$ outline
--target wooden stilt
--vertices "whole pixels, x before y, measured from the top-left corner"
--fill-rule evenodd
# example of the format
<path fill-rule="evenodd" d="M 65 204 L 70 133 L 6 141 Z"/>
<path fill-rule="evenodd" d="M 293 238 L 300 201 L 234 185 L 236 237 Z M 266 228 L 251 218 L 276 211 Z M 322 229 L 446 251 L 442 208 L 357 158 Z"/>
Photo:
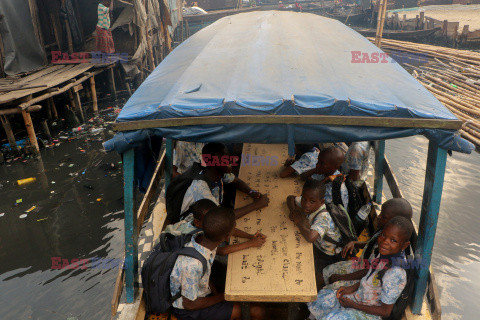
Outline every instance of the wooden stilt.
<path fill-rule="evenodd" d="M 80 97 L 77 89 L 76 91 L 75 88 L 72 88 L 72 92 L 75 103 L 76 110 L 80 115 L 81 120 L 84 124 L 85 120 L 84 112 L 83 110 Z"/>
<path fill-rule="evenodd" d="M 98 114 L 98 103 L 96 90 L 95 83 L 95 79 L 93 75 L 90 79 L 91 96 L 92 96 L 93 109 L 94 113 Z"/>
<path fill-rule="evenodd" d="M 382 203 L 383 187 L 383 177 L 385 157 L 384 152 L 385 154 L 385 140 L 380 140 L 376 143 L 375 154 L 375 168 L 374 191 L 374 201 L 380 204 Z"/>
<path fill-rule="evenodd" d="M 42 128 L 44 133 L 48 139 L 49 143 L 50 142 L 52 141 L 52 137 L 48 126 L 47 120 L 42 120 L 44 121 L 41 121 Z"/>
<path fill-rule="evenodd" d="M 58 114 L 54 101 L 53 97 L 52 97 L 48 98 L 49 109 L 50 107 L 52 114 L 52 115 L 54 119 L 58 119 Z"/>
<path fill-rule="evenodd" d="M 114 67 L 110 67 L 108 73 L 109 77 L 110 87 L 112 94 L 113 95 L 115 100 L 117 100 L 117 95 L 115 83 L 114 71 L 113 70 Z"/>
<path fill-rule="evenodd" d="M 128 82 L 126 82 L 126 85 L 129 96 L 133 95 L 132 94 L 132 91 L 130 85 L 130 83 Z"/>
<path fill-rule="evenodd" d="M 17 150 L 17 146 L 13 131 L 11 127 L 10 120 L 9 122 L 8 116 L 4 115 L 0 115 L 0 120 L 1 118 L 2 125 L 6 133 L 8 141 L 9 141 L 10 148 L 13 150 Z"/>
<path fill-rule="evenodd" d="M 47 109 L 46 107 L 47 114 L 47 118 L 50 120 L 52 120 L 52 113 L 51 106 L 49 100 L 47 100 Z"/>
<path fill-rule="evenodd" d="M 62 44 L 60 35 L 58 29 L 57 25 L 57 21 L 53 13 L 51 13 L 50 16 L 52 29 L 53 29 L 55 39 L 59 50 L 61 51 L 62 49 Z"/>
<path fill-rule="evenodd" d="M 29 137 L 30 143 L 36 153 L 39 154 L 39 147 L 36 136 L 32 120 L 30 115 L 31 114 L 22 109 L 22 116 L 23 116 L 27 132 Z"/>

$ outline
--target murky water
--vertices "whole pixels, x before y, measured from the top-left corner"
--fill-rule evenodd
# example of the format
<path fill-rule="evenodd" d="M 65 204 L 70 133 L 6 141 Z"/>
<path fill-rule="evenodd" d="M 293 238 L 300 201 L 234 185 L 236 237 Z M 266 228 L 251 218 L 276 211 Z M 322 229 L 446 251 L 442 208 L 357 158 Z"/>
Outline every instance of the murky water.
<path fill-rule="evenodd" d="M 71 319 L 109 319 L 111 298 L 117 269 L 97 268 L 52 270 L 52 257 L 59 257 L 70 260 L 76 258 L 121 258 L 123 251 L 123 241 L 122 182 L 121 169 L 111 169 L 111 163 L 120 168 L 120 157 L 115 154 L 106 154 L 101 151 L 101 139 L 108 139 L 108 132 L 92 137 L 87 135 L 42 152 L 43 163 L 31 160 L 0 167 L 0 213 L 6 213 L 0 219 L 0 319 L 38 319 L 42 320 Z M 476 153 L 470 155 L 456 154 L 449 158 L 433 259 L 433 264 L 439 286 L 444 319 L 476 319 L 480 311 L 480 258 L 480 239 L 477 234 L 480 224 L 477 214 L 480 203 L 478 192 L 480 185 L 480 155 Z M 405 197 L 411 201 L 418 219 L 423 190 L 427 140 L 419 137 L 387 141 L 387 154 L 401 184 Z M 38 182 L 22 187 L 15 186 L 15 180 L 34 176 Z M 37 206 L 24 219 L 19 217 L 33 206 Z M 16 204 L 17 199 L 22 199 L 21 204 Z M 39 174 L 43 166 L 45 174 Z"/>

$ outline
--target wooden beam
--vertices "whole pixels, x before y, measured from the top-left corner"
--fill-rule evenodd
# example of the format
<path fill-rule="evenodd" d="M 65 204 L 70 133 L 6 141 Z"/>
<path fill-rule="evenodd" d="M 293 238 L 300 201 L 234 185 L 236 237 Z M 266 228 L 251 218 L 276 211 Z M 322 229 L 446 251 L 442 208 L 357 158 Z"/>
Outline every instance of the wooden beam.
<path fill-rule="evenodd" d="M 39 151 L 39 147 L 34 128 L 32 120 L 29 112 L 28 112 L 24 109 L 21 110 L 24 119 L 25 125 L 29 138 L 31 146 L 32 146 L 38 155 Z"/>
<path fill-rule="evenodd" d="M 122 267 L 118 269 L 115 285 L 114 289 L 114 293 L 112 298 L 111 307 L 111 314 L 113 318 L 116 314 L 118 309 L 119 300 L 122 292 L 123 286 L 125 279 L 125 270 L 123 264 Z M 121 261 L 125 261 L 125 255 L 123 255 L 123 260 Z"/>
<path fill-rule="evenodd" d="M 61 51 L 62 50 L 62 46 L 61 37 L 59 32 L 57 23 L 58 21 L 53 13 L 50 13 L 50 21 L 52 29 L 53 29 L 54 35 L 58 49 Z"/>
<path fill-rule="evenodd" d="M 0 115 L 0 119 L 3 127 L 7 136 L 7 138 L 9 142 L 10 148 L 13 150 L 17 150 L 17 146 L 13 131 L 11 127 L 10 120 L 9 122 L 8 116 L 4 115 Z"/>
<path fill-rule="evenodd" d="M 384 158 L 384 175 L 391 192 L 393 197 L 396 198 L 403 198 L 403 195 L 400 188 L 396 177 L 394 173 L 386 156 Z"/>
<path fill-rule="evenodd" d="M 414 314 L 420 314 L 424 297 L 427 287 L 432 253 L 436 231 L 443 187 L 447 156 L 447 150 L 441 148 L 432 141 L 429 142 L 426 171 L 424 189 L 419 228 L 418 240 L 414 258 L 421 263 L 422 267 L 418 271 L 418 277 L 416 278 L 415 285 L 412 310 Z"/>
<path fill-rule="evenodd" d="M 98 103 L 96 89 L 94 76 L 92 74 L 92 77 L 90 77 L 90 84 L 92 101 L 93 105 L 93 109 L 94 113 L 98 114 Z"/>
<path fill-rule="evenodd" d="M 54 101 L 53 97 L 49 97 L 51 98 L 48 98 L 49 109 L 51 110 L 52 115 L 54 119 L 58 119 L 58 114 Z"/>
<path fill-rule="evenodd" d="M 37 38 L 44 53 L 44 63 L 48 63 L 47 62 L 45 47 L 42 32 L 38 16 L 38 8 L 36 2 L 36 0 L 28 0 L 29 4 L 29 7 L 31 15 L 34 32 Z"/>
<path fill-rule="evenodd" d="M 0 115 L 8 115 L 19 114 L 21 113 L 21 109 L 17 108 L 11 108 L 9 109 L 1 109 L 0 111 Z M 42 109 L 42 106 L 40 105 L 32 105 L 34 106 L 30 106 L 27 108 L 25 110 L 30 113 L 31 112 L 36 112 Z"/>
<path fill-rule="evenodd" d="M 115 79 L 114 74 L 113 67 L 112 67 L 108 69 L 108 73 L 109 79 L 110 88 L 111 92 L 114 97 L 115 100 L 117 100 L 117 94 L 116 90 Z"/>
<path fill-rule="evenodd" d="M 81 118 L 80 120 L 84 123 L 85 123 L 85 118 L 84 113 L 81 102 L 80 96 L 78 92 L 79 91 L 75 91 L 75 87 L 71 89 L 73 97 L 74 105 L 76 109 L 77 113 L 79 113 Z"/>
<path fill-rule="evenodd" d="M 410 118 L 373 117 L 347 116 L 311 115 L 241 115 L 237 116 L 208 116 L 196 117 L 174 118 L 150 120 L 144 120 L 114 123 L 112 128 L 117 131 L 126 131 L 150 128 L 161 128 L 185 126 L 228 124 L 294 124 L 317 125 L 356 126 L 386 127 L 399 128 L 421 128 L 438 129 L 457 130 L 461 128 L 463 122 L 459 120 L 428 119 Z"/>
<path fill-rule="evenodd" d="M 126 299 L 127 303 L 133 303 L 135 299 L 135 283 L 138 277 L 138 243 L 137 220 L 136 214 L 134 214 L 134 200 L 135 178 L 134 179 L 135 164 L 134 149 L 131 149 L 123 153 L 124 179 L 124 205 L 125 217 L 124 221 L 125 229 L 125 260 L 126 268 L 125 272 L 126 294 Z"/>

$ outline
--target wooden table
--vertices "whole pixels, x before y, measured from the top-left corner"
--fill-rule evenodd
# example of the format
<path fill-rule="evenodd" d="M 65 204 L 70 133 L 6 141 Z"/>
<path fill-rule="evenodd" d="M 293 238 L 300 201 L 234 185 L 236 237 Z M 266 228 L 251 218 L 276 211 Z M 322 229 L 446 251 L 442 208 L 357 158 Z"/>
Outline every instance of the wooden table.
<path fill-rule="evenodd" d="M 310 302 L 315 300 L 317 295 L 316 287 L 312 244 L 305 241 L 299 231 L 289 219 L 286 199 L 288 195 L 300 195 L 302 182 L 295 178 L 283 179 L 279 178 L 278 174 L 284 161 L 287 157 L 287 145 L 280 145 L 244 144 L 239 178 L 245 181 L 250 187 L 263 193 L 267 193 L 270 199 L 269 207 L 249 214 L 237 220 L 237 228 L 250 233 L 261 232 L 267 236 L 267 240 L 262 248 L 253 248 L 230 254 L 228 258 L 228 263 L 225 296 L 228 301 L 269 302 Z M 250 202 L 251 198 L 239 192 L 236 198 L 236 206 L 240 207 Z M 231 239 L 232 244 L 240 240 Z"/>

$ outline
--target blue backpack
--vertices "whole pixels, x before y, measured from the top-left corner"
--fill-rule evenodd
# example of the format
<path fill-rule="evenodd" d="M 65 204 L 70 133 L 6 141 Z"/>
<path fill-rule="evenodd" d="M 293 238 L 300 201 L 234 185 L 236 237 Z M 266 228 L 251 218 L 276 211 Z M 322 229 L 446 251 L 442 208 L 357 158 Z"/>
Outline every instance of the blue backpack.
<path fill-rule="evenodd" d="M 143 287 L 146 300 L 147 311 L 151 313 L 164 313 L 169 311 L 174 301 L 181 297 L 181 292 L 173 297 L 170 290 L 170 276 L 177 260 L 178 256 L 186 256 L 194 258 L 200 261 L 203 267 L 203 276 L 207 271 L 207 261 L 198 251 L 191 247 L 184 247 L 190 241 L 195 231 L 193 233 L 177 236 L 166 233 L 162 233 L 160 237 L 160 241 L 154 248 L 146 260 L 142 268 L 141 274 Z"/>

